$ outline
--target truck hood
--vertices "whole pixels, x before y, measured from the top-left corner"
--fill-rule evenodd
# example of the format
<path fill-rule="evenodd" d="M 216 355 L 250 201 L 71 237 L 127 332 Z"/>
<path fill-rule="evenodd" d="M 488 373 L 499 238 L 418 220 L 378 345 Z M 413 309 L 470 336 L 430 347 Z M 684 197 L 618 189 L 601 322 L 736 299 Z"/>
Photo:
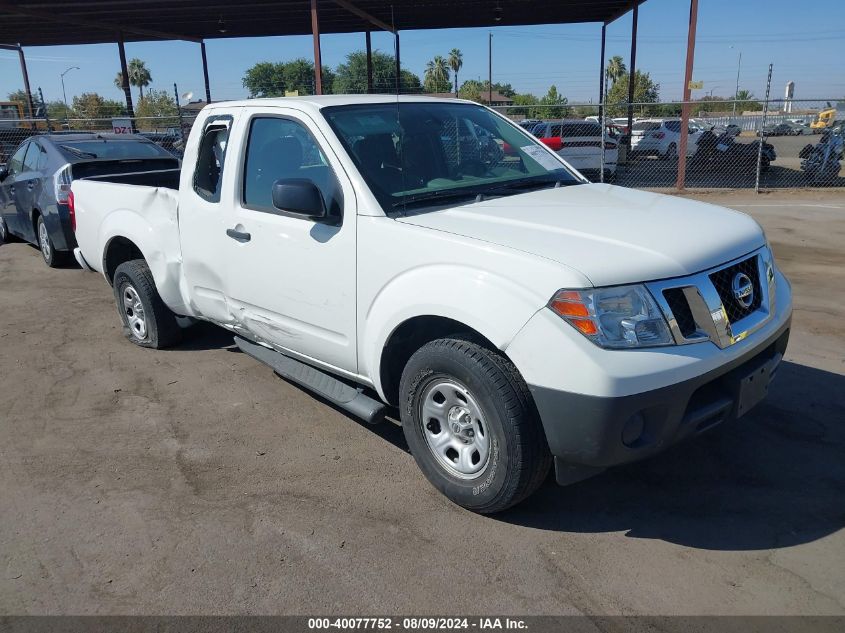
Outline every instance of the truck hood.
<path fill-rule="evenodd" d="M 458 235 L 514 249 L 552 260 L 580 272 L 596 286 L 641 282 L 687 275 L 721 264 L 763 246 L 765 238 L 760 226 L 746 214 L 721 207 L 687 199 L 601 184 L 586 184 L 538 191 L 401 217 L 399 222 Z"/>

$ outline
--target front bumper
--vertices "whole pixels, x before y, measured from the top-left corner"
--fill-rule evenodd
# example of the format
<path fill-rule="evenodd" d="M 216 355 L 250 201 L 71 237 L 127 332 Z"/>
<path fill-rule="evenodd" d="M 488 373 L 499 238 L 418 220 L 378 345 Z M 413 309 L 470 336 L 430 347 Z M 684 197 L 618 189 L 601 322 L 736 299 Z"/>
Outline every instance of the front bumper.
<path fill-rule="evenodd" d="M 772 317 L 754 331 L 722 348 L 711 340 L 693 344 L 625 350 L 604 350 L 581 336 L 548 309 L 538 310 L 505 350 L 531 389 L 551 452 L 555 457 L 558 483 L 572 483 L 614 465 L 647 458 L 684 439 L 737 416 L 740 411 L 740 383 L 756 370 L 765 370 L 758 396 L 763 395 L 788 342 L 792 310 L 791 291 L 788 281 L 775 268 Z"/>
<path fill-rule="evenodd" d="M 590 476 L 610 466 L 639 460 L 658 453 L 672 445 L 739 416 L 747 411 L 739 394 L 743 379 L 753 374 L 754 379 L 765 381 L 760 389 L 766 390 L 787 347 L 790 330 L 789 320 L 759 346 L 721 367 L 696 377 L 664 387 L 632 395 L 616 397 L 603 397 L 578 394 L 541 387 L 530 387 L 555 460 L 558 483 L 566 484 Z"/>

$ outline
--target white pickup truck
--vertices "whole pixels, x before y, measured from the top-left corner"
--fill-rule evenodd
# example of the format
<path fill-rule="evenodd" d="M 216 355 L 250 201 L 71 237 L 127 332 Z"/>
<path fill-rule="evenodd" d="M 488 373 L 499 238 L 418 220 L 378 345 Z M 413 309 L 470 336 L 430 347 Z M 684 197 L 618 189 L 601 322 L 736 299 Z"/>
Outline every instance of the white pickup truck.
<path fill-rule="evenodd" d="M 187 142 L 177 190 L 165 173 L 159 187 L 79 180 L 72 187 L 78 262 L 85 268 L 101 272 L 112 287 L 127 338 L 139 345 L 158 349 L 179 342 L 181 317 L 206 320 L 232 331 L 241 350 L 370 423 L 382 419 L 387 406 L 398 407 L 407 443 L 424 475 L 451 500 L 476 512 L 498 512 L 529 496 L 544 480 L 553 462 L 559 484 L 573 483 L 619 464 L 641 459 L 744 413 L 763 398 L 787 345 L 791 318 L 791 286 L 777 268 L 760 225 L 742 213 L 685 199 L 587 182 L 560 157 L 509 120 L 475 103 L 419 97 L 327 96 L 242 101 L 209 105 L 199 114 Z"/>

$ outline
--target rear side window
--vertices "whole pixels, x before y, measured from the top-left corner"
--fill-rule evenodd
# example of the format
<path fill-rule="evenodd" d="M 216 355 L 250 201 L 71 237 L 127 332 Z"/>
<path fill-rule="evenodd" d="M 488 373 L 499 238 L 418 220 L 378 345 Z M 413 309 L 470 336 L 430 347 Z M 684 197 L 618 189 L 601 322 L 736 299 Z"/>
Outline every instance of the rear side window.
<path fill-rule="evenodd" d="M 201 197 L 210 202 L 219 202 L 223 172 L 231 119 L 216 119 L 208 123 L 203 133 L 199 148 L 193 183 L 194 190 Z"/>
<path fill-rule="evenodd" d="M 33 171 L 37 169 L 38 161 L 40 153 L 40 148 L 36 143 L 32 142 L 30 144 L 25 157 L 23 167 L 24 171 Z"/>
<path fill-rule="evenodd" d="M 660 128 L 660 123 L 656 122 L 640 122 L 638 123 L 634 123 L 632 127 L 632 131 L 650 131 L 655 130 Z"/>
<path fill-rule="evenodd" d="M 667 129 L 673 132 L 679 133 L 681 130 L 681 121 L 666 121 L 664 124 Z"/>
<path fill-rule="evenodd" d="M 137 139 L 117 139 L 109 138 L 57 141 L 58 145 L 62 152 L 76 159 L 108 159 L 112 160 L 154 158 L 168 158 L 173 157 L 156 144 L 146 140 Z"/>
<path fill-rule="evenodd" d="M 26 143 L 17 150 L 9 161 L 8 166 L 9 173 L 20 173 L 23 169 L 24 157 L 28 148 L 32 144 Z"/>
<path fill-rule="evenodd" d="M 577 123 L 575 124 L 564 124 L 562 136 L 567 137 L 596 137 L 601 136 L 601 131 L 600 126 L 587 123 Z"/>

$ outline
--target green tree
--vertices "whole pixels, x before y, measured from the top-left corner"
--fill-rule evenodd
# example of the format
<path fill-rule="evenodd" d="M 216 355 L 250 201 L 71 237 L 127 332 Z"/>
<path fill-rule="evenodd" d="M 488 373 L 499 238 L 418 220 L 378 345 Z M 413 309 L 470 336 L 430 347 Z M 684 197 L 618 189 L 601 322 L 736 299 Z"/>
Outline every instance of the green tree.
<path fill-rule="evenodd" d="M 634 97 L 635 109 L 640 115 L 655 114 L 657 107 L 651 107 L 642 104 L 656 103 L 659 99 L 659 84 L 651 80 L 650 76 L 647 72 L 635 71 Z M 608 92 L 607 101 L 609 105 L 608 110 L 611 115 L 618 115 L 627 111 L 629 75 L 625 74 L 614 83 Z"/>
<path fill-rule="evenodd" d="M 283 96 L 287 92 L 295 91 L 303 95 L 314 94 L 315 90 L 314 63 L 304 58 L 299 58 L 286 62 L 259 62 L 247 70 L 242 80 L 243 86 L 248 89 L 250 97 L 272 97 Z M 334 80 L 334 74 L 330 68 L 323 66 L 322 73 L 323 93 L 331 93 Z"/>
<path fill-rule="evenodd" d="M 367 92 L 367 72 L 366 53 L 362 51 L 355 51 L 348 54 L 345 62 L 336 67 L 332 92 L 338 94 L 358 94 Z M 395 57 L 379 51 L 373 51 L 372 58 L 374 92 L 379 93 L 395 93 Z M 404 93 L 415 93 L 420 92 L 421 88 L 420 78 L 410 71 L 402 69 L 400 75 L 400 90 Z"/>
<path fill-rule="evenodd" d="M 87 120 L 74 127 L 79 127 L 87 129 L 94 129 L 103 127 L 103 121 L 96 121 L 96 119 L 109 119 L 113 117 L 122 115 L 124 112 L 124 105 L 120 102 L 104 98 L 96 92 L 84 93 L 73 98 L 73 110 L 78 117 Z"/>
<path fill-rule="evenodd" d="M 458 96 L 459 87 L 458 74 L 462 67 L 463 62 L 461 50 L 454 48 L 450 52 L 448 60 L 449 66 L 454 73 L 455 78 L 454 87 L 455 96 Z"/>
<path fill-rule="evenodd" d="M 63 122 L 67 119 L 75 118 L 76 116 L 71 107 L 65 105 L 64 101 L 52 101 L 47 103 L 47 114 L 51 121 Z"/>
<path fill-rule="evenodd" d="M 606 70 L 607 77 L 613 85 L 624 76 L 626 76 L 628 71 L 622 57 L 617 55 L 612 57 L 608 62 Z"/>
<path fill-rule="evenodd" d="M 459 91 L 459 96 L 462 98 L 476 101 L 480 103 L 487 103 L 489 92 L 489 80 L 480 81 L 470 79 L 463 83 Z M 517 94 L 510 84 L 502 84 L 494 81 L 493 86 L 493 90 L 507 97 L 512 98 Z"/>
<path fill-rule="evenodd" d="M 147 121 L 139 121 L 138 127 L 171 127 L 179 125 L 178 110 L 175 100 L 168 92 L 161 90 L 150 90 L 139 102 L 135 110 L 136 116 L 140 119 L 147 119 Z"/>
<path fill-rule="evenodd" d="M 139 88 L 139 99 L 143 99 L 144 95 L 144 88 L 150 85 L 152 81 L 151 73 L 147 68 L 145 62 L 137 58 L 132 58 L 127 65 L 127 71 L 129 79 L 129 84 Z M 117 87 L 122 90 L 123 86 L 123 79 L 122 72 L 118 72 L 115 78 L 114 82 Z"/>
<path fill-rule="evenodd" d="M 528 93 L 526 94 L 516 94 L 512 97 L 515 106 L 525 106 L 523 107 L 515 107 L 509 110 L 508 113 L 510 115 L 527 118 L 536 118 L 536 108 L 530 107 L 538 104 L 539 100 L 535 95 Z"/>
<path fill-rule="evenodd" d="M 544 107 L 537 108 L 537 112 L 544 118 L 565 118 L 568 114 L 569 108 L 563 106 L 568 102 L 567 98 L 559 94 L 555 85 L 551 85 L 546 95 L 540 99 L 539 105 Z"/>
<path fill-rule="evenodd" d="M 451 84 L 449 78 L 449 67 L 447 61 L 444 57 L 438 55 L 427 63 L 424 75 L 424 87 L 427 92 L 436 93 L 450 92 Z"/>
<path fill-rule="evenodd" d="M 30 117 L 28 101 L 24 90 L 18 90 L 8 94 L 8 101 L 20 103 L 23 111 L 23 115 L 26 119 Z M 38 92 L 37 91 L 32 93 L 33 105 L 34 109 L 33 116 L 43 116 L 44 112 L 44 105 L 40 100 Z"/>
<path fill-rule="evenodd" d="M 763 104 L 756 100 L 752 92 L 746 89 L 741 89 L 736 93 L 737 107 L 737 111 L 761 111 L 763 108 Z"/>

